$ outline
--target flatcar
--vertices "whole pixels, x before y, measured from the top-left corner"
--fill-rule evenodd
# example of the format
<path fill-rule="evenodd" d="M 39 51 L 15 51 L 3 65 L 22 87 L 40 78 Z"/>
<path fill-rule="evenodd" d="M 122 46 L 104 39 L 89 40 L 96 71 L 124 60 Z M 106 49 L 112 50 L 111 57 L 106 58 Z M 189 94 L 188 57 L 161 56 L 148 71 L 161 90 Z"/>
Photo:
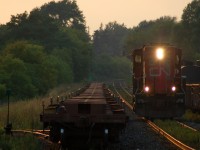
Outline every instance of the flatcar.
<path fill-rule="evenodd" d="M 91 148 L 100 149 L 105 149 L 106 144 L 117 140 L 119 134 L 125 126 L 127 121 L 127 117 L 123 109 L 115 100 L 108 89 L 101 83 L 92 83 L 80 92 L 76 92 L 76 95 L 66 100 L 62 101 L 58 104 L 51 104 L 46 108 L 43 111 L 40 117 L 41 122 L 43 122 L 45 128 L 50 128 L 50 140 L 53 142 L 59 142 L 60 140 L 63 149 L 87 149 Z"/>
<path fill-rule="evenodd" d="M 184 81 L 181 75 L 181 61 L 182 53 L 181 49 L 180 49 L 168 44 L 153 44 L 149 45 L 146 45 L 139 49 L 135 49 L 132 54 L 133 60 L 133 92 L 134 110 L 137 115 L 149 118 L 169 118 L 178 117 L 184 114 L 185 110 L 185 105 L 184 107 L 185 99 Z"/>

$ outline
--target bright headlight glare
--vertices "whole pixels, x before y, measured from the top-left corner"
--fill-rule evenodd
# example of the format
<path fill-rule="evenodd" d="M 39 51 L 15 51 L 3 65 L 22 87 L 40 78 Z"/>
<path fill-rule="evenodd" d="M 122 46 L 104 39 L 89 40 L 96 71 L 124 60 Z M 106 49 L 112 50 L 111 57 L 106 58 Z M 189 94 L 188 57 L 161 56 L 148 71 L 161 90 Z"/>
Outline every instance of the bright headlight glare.
<path fill-rule="evenodd" d="M 158 48 L 156 51 L 156 56 L 159 60 L 163 59 L 164 55 L 164 50 L 162 48 Z"/>
<path fill-rule="evenodd" d="M 172 86 L 172 90 L 173 92 L 176 91 L 176 87 L 174 86 Z"/>
<path fill-rule="evenodd" d="M 144 88 L 145 92 L 149 92 L 149 87 L 147 86 Z"/>

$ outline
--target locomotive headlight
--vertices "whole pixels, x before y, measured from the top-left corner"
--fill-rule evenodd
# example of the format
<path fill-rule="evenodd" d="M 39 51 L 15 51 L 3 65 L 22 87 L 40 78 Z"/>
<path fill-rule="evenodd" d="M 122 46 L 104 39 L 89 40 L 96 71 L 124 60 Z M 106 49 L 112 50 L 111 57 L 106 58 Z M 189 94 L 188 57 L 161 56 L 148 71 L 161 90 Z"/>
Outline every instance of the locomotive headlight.
<path fill-rule="evenodd" d="M 171 86 L 173 87 L 171 88 L 174 93 L 176 91 L 176 87 L 175 86 Z"/>
<path fill-rule="evenodd" d="M 158 48 L 156 51 L 156 57 L 160 60 L 162 60 L 164 56 L 164 50 L 162 48 Z"/>
<path fill-rule="evenodd" d="M 149 90 L 150 90 L 148 86 L 145 86 L 144 90 L 146 91 L 144 92 L 149 92 Z"/>

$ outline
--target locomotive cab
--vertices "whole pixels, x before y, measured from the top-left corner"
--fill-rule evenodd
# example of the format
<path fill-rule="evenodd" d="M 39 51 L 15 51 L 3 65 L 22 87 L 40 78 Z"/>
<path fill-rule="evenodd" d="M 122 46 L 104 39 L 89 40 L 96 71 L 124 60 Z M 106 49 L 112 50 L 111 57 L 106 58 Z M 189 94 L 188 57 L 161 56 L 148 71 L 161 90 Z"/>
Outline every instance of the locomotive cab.
<path fill-rule="evenodd" d="M 139 49 L 133 50 L 133 78 L 134 110 L 137 115 L 152 118 L 169 118 L 178 117 L 184 114 L 185 109 L 184 107 L 185 97 L 185 93 L 183 88 L 183 84 L 181 76 L 181 51 L 182 50 L 170 45 L 149 45 Z"/>

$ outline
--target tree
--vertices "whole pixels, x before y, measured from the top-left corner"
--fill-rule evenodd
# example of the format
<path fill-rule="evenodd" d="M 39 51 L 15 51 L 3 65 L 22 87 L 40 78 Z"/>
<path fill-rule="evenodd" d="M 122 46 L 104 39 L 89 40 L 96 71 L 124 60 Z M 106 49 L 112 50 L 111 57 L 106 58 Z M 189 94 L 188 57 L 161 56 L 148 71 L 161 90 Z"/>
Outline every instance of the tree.
<path fill-rule="evenodd" d="M 173 43 L 173 37 L 174 29 L 177 23 L 176 20 L 176 18 L 172 17 L 165 16 L 155 20 L 147 21 L 142 21 L 137 27 L 133 28 L 126 40 L 125 47 L 126 51 L 129 52 L 134 49 L 140 47 L 145 44 L 156 43 Z"/>
<path fill-rule="evenodd" d="M 1 56 L 0 67 L 0 72 L 4 74 L 1 75 L 1 85 L 5 85 L 3 86 L 7 88 L 5 89 L 12 89 L 12 92 L 14 96 L 20 98 L 24 98 L 31 97 L 36 94 L 36 87 L 32 84 L 31 79 L 27 72 L 27 69 L 25 63 L 21 60 L 17 58 L 13 58 L 11 55 L 7 55 L 5 56 Z"/>
<path fill-rule="evenodd" d="M 3 53 L 3 55 L 11 55 L 12 57 L 17 58 L 21 60 L 26 63 L 35 64 L 41 64 L 44 59 L 45 55 L 44 51 L 44 47 L 39 45 L 33 44 L 27 41 L 17 41 L 13 43 L 8 45 L 4 50 Z"/>
<path fill-rule="evenodd" d="M 123 54 L 123 50 L 124 50 L 123 46 L 125 38 L 126 37 L 128 33 L 128 29 L 126 28 L 124 24 L 121 25 L 116 22 L 111 22 L 107 24 L 104 29 L 102 23 L 101 25 L 99 29 L 100 30 L 96 30 L 93 37 L 94 37 L 93 39 L 94 51 L 95 55 L 103 54 L 106 53 L 113 56 L 122 56 Z"/>
<path fill-rule="evenodd" d="M 85 31 L 85 20 L 82 13 L 79 9 L 76 3 L 76 1 L 66 0 L 62 0 L 57 2 L 53 1 L 49 3 L 42 6 L 41 8 L 41 12 L 48 15 L 57 20 L 58 20 L 61 25 L 67 27 L 71 27 L 77 29 L 79 29 Z"/>
<path fill-rule="evenodd" d="M 97 55 L 94 63 L 93 72 L 94 78 L 95 80 L 106 81 L 116 79 L 125 79 L 130 81 L 131 75 L 131 61 L 129 60 L 125 57 L 114 56 L 110 56 L 107 54 L 100 54 L 98 57 Z"/>
<path fill-rule="evenodd" d="M 38 8 L 33 9 L 29 14 L 26 12 L 12 16 L 10 21 L 5 25 L 0 25 L 0 49 L 2 53 L 0 55 L 1 60 L 0 61 L 0 89 L 4 90 L 8 87 L 12 88 L 17 96 L 26 98 L 35 95 L 35 96 L 45 94 L 49 89 L 61 84 L 69 83 L 74 81 L 76 82 L 84 80 L 88 78 L 91 60 L 91 45 L 90 38 L 85 29 L 85 22 L 84 17 L 76 4 L 76 1 L 67 0 L 63 0 L 58 2 L 53 1 Z M 11 73 L 13 69 L 15 72 Z M 11 69 L 8 70 L 9 66 Z"/>
<path fill-rule="evenodd" d="M 23 39 L 29 40 L 42 44 L 48 49 L 49 43 L 51 43 L 55 40 L 55 36 L 54 36 L 59 30 L 58 26 L 55 22 L 54 19 L 44 14 L 40 13 L 40 11 L 39 9 L 35 9 L 30 12 L 30 15 L 27 14 L 27 12 L 22 13 L 24 14 L 20 14 L 11 17 L 11 21 L 7 23 L 8 28 L 10 32 L 8 32 L 9 36 L 12 40 L 16 40 Z"/>
<path fill-rule="evenodd" d="M 182 15 L 182 19 L 181 21 L 183 28 L 183 33 L 184 33 L 182 45 L 186 48 L 185 53 L 186 54 L 191 53 L 191 51 L 194 55 L 190 57 L 186 57 L 191 60 L 193 59 L 197 59 L 198 58 L 194 56 L 199 56 L 198 53 L 200 53 L 200 37 L 199 39 L 200 31 L 200 11 L 200 0 L 193 0 L 192 2 L 188 4 L 186 8 L 184 10 Z"/>

